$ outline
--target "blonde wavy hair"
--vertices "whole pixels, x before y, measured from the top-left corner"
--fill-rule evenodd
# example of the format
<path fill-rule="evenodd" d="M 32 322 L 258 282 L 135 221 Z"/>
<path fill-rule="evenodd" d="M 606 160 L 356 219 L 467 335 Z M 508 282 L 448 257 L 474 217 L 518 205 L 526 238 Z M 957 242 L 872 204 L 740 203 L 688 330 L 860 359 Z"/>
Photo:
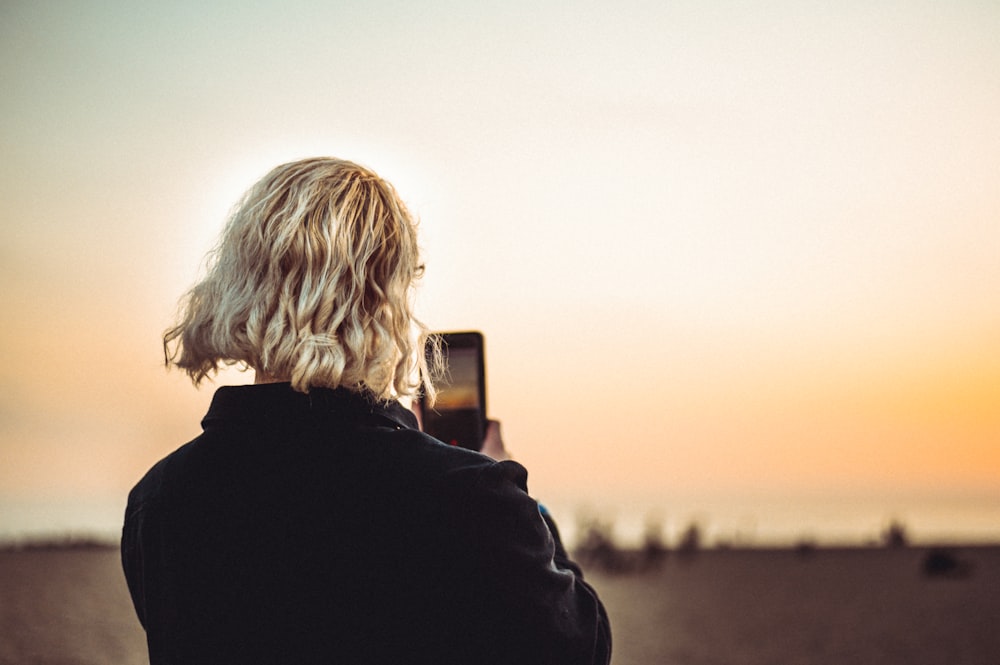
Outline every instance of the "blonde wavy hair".
<path fill-rule="evenodd" d="M 183 369 L 196 385 L 224 365 L 245 364 L 264 376 L 291 382 L 293 388 L 304 393 L 311 387 L 345 387 L 384 399 L 412 396 L 421 388 L 431 403 L 435 394 L 423 350 L 428 332 L 412 313 L 412 284 L 422 274 L 414 220 L 392 186 L 373 172 L 354 163 L 334 158 L 311 158 L 278 166 L 253 186 L 236 206 L 209 261 L 207 276 L 182 298 L 177 323 L 163 334 L 165 364 Z"/>

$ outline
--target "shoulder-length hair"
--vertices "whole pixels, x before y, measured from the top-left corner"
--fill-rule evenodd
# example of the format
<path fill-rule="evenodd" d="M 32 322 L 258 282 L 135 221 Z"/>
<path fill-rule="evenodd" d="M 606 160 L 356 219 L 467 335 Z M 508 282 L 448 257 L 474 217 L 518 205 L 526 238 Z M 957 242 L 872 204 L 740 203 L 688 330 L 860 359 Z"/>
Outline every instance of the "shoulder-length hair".
<path fill-rule="evenodd" d="M 433 392 L 423 347 L 428 332 L 412 313 L 411 286 L 421 273 L 415 222 L 392 186 L 373 172 L 352 162 L 331 158 L 314 158 L 280 165 L 255 184 L 236 206 L 209 261 L 207 276 L 182 298 L 177 323 L 163 335 L 165 362 L 183 369 L 196 385 L 223 365 L 246 364 L 267 377 L 290 381 L 294 389 L 307 393 L 310 387 L 346 387 L 385 399 L 413 395 L 421 386 L 431 401 Z"/>

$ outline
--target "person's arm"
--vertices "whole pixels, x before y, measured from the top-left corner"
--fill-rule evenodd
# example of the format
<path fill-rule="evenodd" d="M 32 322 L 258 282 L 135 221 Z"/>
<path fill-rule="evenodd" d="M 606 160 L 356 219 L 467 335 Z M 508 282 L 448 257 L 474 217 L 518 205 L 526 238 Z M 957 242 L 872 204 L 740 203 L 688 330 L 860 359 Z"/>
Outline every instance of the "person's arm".
<path fill-rule="evenodd" d="M 569 558 L 562 544 L 554 521 L 527 492 L 527 471 L 515 461 L 502 461 L 480 468 L 474 487 L 468 498 L 467 510 L 473 521 L 473 536 L 484 570 L 489 592 L 502 608 L 497 618 L 498 648 L 510 654 L 511 662 L 559 665 L 607 664 L 610 660 L 611 644 L 610 624 L 605 610 L 594 589 L 585 582 L 579 567 Z M 483 452 L 495 457 L 507 457 L 498 424 L 491 422 Z"/>
<path fill-rule="evenodd" d="M 513 459 L 504 444 L 499 421 L 489 420 L 481 452 L 497 461 L 504 461 Z M 563 567 L 570 568 L 580 573 L 579 567 L 571 561 L 563 545 L 559 531 L 554 519 L 545 507 L 540 502 L 538 505 L 539 511 L 554 540 L 556 558 L 560 559 L 566 563 Z"/>
<path fill-rule="evenodd" d="M 503 461 L 511 459 L 510 453 L 506 450 L 502 437 L 500 423 L 496 420 L 489 420 L 480 452 L 497 461 Z"/>
<path fill-rule="evenodd" d="M 134 507 L 130 501 L 127 509 L 123 529 L 121 543 L 121 556 L 124 575 L 137 616 L 144 629 L 146 628 L 146 614 L 143 561 L 141 550 L 141 524 L 143 517 L 141 509 Z"/>

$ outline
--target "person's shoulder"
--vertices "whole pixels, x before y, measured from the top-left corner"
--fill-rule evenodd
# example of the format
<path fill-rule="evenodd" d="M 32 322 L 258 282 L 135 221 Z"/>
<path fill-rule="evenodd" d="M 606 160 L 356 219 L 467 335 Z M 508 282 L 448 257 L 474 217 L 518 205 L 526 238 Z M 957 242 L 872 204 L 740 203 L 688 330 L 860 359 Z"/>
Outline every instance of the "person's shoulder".
<path fill-rule="evenodd" d="M 527 472 L 523 466 L 513 461 L 499 462 L 479 452 L 445 443 L 419 430 L 402 429 L 394 431 L 386 431 L 380 437 L 381 443 L 391 451 L 390 455 L 413 471 L 427 473 L 449 483 L 469 486 L 482 485 L 512 484 L 522 488 L 526 485 Z"/>
<path fill-rule="evenodd" d="M 490 465 L 494 461 L 480 453 L 457 446 L 447 444 L 417 429 L 402 428 L 382 433 L 383 441 L 395 453 L 413 459 L 415 463 L 438 467 L 443 470 L 452 469 L 478 468 Z"/>
<path fill-rule="evenodd" d="M 440 466 L 444 477 L 451 483 L 477 490 L 495 490 L 502 487 L 515 488 L 526 492 L 528 472 L 525 467 L 512 460 L 497 461 L 481 453 L 463 448 L 449 445 L 427 436 L 423 435 L 433 443 L 426 444 L 430 455 Z"/>
<path fill-rule="evenodd" d="M 177 468 L 184 465 L 189 457 L 193 454 L 198 437 L 181 446 L 165 456 L 153 465 L 132 488 L 129 494 L 128 501 L 130 509 L 157 500 L 163 493 L 171 478 L 176 475 Z"/>

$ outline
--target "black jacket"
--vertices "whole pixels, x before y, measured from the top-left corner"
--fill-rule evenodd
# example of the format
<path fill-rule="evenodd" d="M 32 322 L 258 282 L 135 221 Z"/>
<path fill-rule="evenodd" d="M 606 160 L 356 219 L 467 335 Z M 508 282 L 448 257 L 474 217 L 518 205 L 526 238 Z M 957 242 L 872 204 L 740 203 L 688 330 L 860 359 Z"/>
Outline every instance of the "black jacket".
<path fill-rule="evenodd" d="M 418 431 L 413 414 L 397 403 L 381 404 L 346 390 L 312 389 L 308 395 L 293 391 L 287 383 L 219 388 L 203 423 L 203 434 L 156 464 L 130 493 L 122 540 L 123 565 L 137 613 L 146 631 L 151 664 L 382 664 L 543 665 L 607 663 L 610 657 L 610 628 L 603 606 L 565 553 L 554 526 L 526 492 L 526 470 L 515 462 L 495 462 L 482 455 L 448 446 Z"/>

